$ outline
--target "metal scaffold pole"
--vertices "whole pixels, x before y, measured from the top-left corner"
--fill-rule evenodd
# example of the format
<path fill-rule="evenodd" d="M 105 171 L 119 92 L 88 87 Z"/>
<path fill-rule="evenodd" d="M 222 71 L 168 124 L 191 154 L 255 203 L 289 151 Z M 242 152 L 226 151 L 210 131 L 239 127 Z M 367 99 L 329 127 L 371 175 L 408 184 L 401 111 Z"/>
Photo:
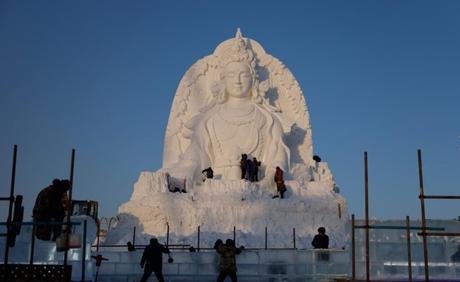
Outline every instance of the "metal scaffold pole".
<path fill-rule="evenodd" d="M 410 217 L 408 216 L 406 216 L 406 230 L 407 246 L 407 250 L 408 268 L 408 278 L 409 282 L 412 282 L 412 262 L 411 247 L 410 228 Z"/>
<path fill-rule="evenodd" d="M 352 226 L 351 228 L 352 250 L 352 280 L 355 280 L 356 278 L 356 263 L 355 242 L 355 216 L 356 215 L 352 214 L 351 222 Z"/>
<path fill-rule="evenodd" d="M 69 236 L 71 229 L 71 221 L 72 205 L 72 201 L 73 181 L 74 175 L 75 153 L 75 149 L 72 149 L 71 155 L 70 174 L 70 180 L 69 178 L 70 183 L 69 194 L 68 199 L 69 203 L 67 212 L 65 236 L 66 240 L 65 245 L 64 262 L 64 266 L 66 267 L 68 262 L 68 254 Z M 66 269 L 67 272 L 67 268 L 64 269 Z"/>
<path fill-rule="evenodd" d="M 429 281 L 429 277 L 428 256 L 427 240 L 426 231 L 426 217 L 425 212 L 424 193 L 423 172 L 421 151 L 419 148 L 417 151 L 418 162 L 419 182 L 419 186 L 420 192 L 419 196 L 421 208 L 421 216 L 422 232 L 421 232 L 423 240 L 423 247 L 424 263 L 424 267 L 425 281 Z"/>
<path fill-rule="evenodd" d="M 366 281 L 370 281 L 370 265 L 369 246 L 369 207 L 368 202 L 369 204 L 368 195 L 368 157 L 367 152 L 364 152 L 365 184 L 365 250 L 366 272 Z"/>
<path fill-rule="evenodd" d="M 7 221 L 7 234 L 5 238 L 5 248 L 4 263 L 5 267 L 6 267 L 8 263 L 9 251 L 9 237 L 11 233 L 12 223 L 12 214 L 14 197 L 15 183 L 16 173 L 17 151 L 17 145 L 14 145 L 13 152 L 13 161 L 12 166 L 11 183 L 10 188 L 9 205 Z"/>

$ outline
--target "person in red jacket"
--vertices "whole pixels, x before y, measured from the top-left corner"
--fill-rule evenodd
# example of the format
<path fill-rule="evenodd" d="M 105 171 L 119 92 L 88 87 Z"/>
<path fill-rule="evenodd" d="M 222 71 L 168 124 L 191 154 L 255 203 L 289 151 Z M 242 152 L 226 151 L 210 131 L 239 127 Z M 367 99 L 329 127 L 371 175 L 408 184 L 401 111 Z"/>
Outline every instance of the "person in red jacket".
<path fill-rule="evenodd" d="M 286 190 L 286 187 L 284 181 L 284 175 L 283 171 L 280 167 L 276 167 L 276 169 L 274 177 L 274 182 L 275 182 L 277 187 L 277 191 L 278 195 L 276 195 L 272 198 L 278 198 L 276 197 L 284 198 L 284 194 Z"/>

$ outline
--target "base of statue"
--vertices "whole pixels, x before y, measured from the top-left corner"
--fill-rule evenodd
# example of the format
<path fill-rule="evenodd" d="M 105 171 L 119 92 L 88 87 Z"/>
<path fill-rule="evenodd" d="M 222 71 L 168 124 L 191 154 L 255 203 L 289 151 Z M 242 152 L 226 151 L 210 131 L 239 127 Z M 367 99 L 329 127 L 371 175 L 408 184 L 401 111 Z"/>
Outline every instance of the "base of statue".
<path fill-rule="evenodd" d="M 193 186 L 184 193 L 178 188 L 176 193 L 171 192 L 167 173 L 160 171 L 158 172 L 143 172 L 134 187 L 134 191 L 130 200 L 119 208 L 119 221 L 116 227 L 108 233 L 106 243 L 115 243 L 124 244 L 128 241 L 132 241 L 133 226 L 136 226 L 136 244 L 144 244 L 153 236 L 165 241 L 168 235 L 169 244 L 191 245 L 197 247 L 199 229 L 200 247 L 212 247 L 216 239 L 224 239 L 236 237 L 237 244 L 255 248 L 264 248 L 266 240 L 268 247 L 294 247 L 294 237 L 297 248 L 310 248 L 311 239 L 317 232 L 318 227 L 324 226 L 330 238 L 330 248 L 343 248 L 346 241 L 345 228 L 347 220 L 347 206 L 344 198 L 329 187 L 327 182 L 311 181 L 302 184 L 298 181 L 286 181 L 287 190 L 283 198 L 273 198 L 276 194 L 276 185 L 271 183 L 273 189 L 267 189 L 263 182 L 250 182 L 246 180 L 221 180 L 207 179 L 202 184 Z"/>

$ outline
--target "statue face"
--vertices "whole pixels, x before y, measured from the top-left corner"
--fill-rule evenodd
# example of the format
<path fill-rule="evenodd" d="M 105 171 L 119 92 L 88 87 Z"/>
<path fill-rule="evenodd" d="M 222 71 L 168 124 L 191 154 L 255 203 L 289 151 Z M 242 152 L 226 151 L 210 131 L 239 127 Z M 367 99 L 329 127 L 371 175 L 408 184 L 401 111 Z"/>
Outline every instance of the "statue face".
<path fill-rule="evenodd" d="M 239 98 L 244 98 L 249 96 L 253 81 L 252 75 L 249 67 L 245 63 L 239 62 L 231 62 L 225 66 L 224 70 L 225 78 L 225 86 L 226 92 L 229 96 Z"/>

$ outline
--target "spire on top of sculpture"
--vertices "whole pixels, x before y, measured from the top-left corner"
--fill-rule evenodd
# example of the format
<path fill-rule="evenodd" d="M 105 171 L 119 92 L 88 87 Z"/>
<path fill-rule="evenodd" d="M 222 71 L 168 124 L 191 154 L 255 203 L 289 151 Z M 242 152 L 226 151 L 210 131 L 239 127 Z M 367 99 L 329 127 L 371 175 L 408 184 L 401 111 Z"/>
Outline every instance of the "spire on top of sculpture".
<path fill-rule="evenodd" d="M 219 56 L 219 61 L 220 68 L 222 68 L 231 62 L 244 62 L 248 64 L 252 69 L 253 73 L 256 74 L 255 69 L 257 65 L 256 59 L 257 59 L 255 54 L 250 45 L 247 38 L 243 38 L 240 28 L 237 28 L 237 30 L 233 44 L 230 49 Z"/>
<path fill-rule="evenodd" d="M 235 36 L 236 39 L 241 39 L 242 37 L 242 33 L 240 28 L 238 26 L 237 29 Z"/>

